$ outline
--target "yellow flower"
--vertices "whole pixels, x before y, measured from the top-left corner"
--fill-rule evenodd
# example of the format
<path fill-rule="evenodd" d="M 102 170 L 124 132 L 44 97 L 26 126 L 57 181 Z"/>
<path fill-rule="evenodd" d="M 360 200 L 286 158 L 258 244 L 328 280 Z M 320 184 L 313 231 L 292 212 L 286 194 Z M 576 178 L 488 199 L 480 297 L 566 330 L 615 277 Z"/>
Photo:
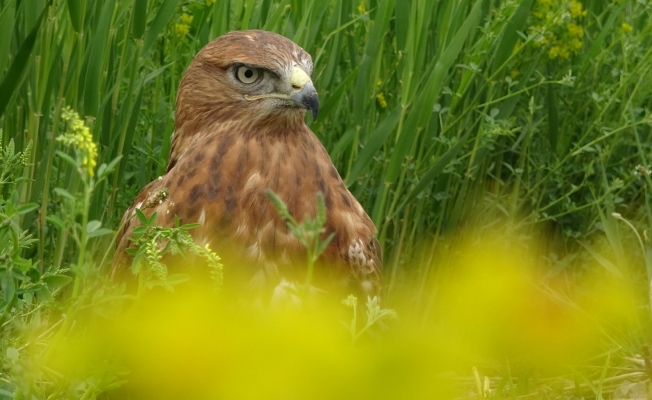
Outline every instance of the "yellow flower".
<path fill-rule="evenodd" d="M 382 84 L 383 83 L 381 79 L 377 79 L 376 84 L 376 88 L 379 88 Z"/>
<path fill-rule="evenodd" d="M 629 24 L 627 23 L 623 23 L 621 26 L 621 31 L 624 33 L 630 33 L 633 31 L 633 27 Z"/>
<path fill-rule="evenodd" d="M 569 50 L 567 46 L 566 45 L 562 45 L 559 49 L 559 56 L 564 59 L 568 59 L 570 56 Z"/>
<path fill-rule="evenodd" d="M 366 1 L 364 0 L 362 0 L 357 8 L 358 13 L 360 14 L 364 14 L 366 11 Z"/>
<path fill-rule="evenodd" d="M 510 76 L 513 80 L 514 79 L 520 75 L 520 72 L 519 71 L 515 69 L 510 72 Z"/>
<path fill-rule="evenodd" d="M 188 34 L 190 26 L 186 24 L 180 23 L 176 23 L 174 26 L 174 32 L 179 36 L 184 36 Z"/>
<path fill-rule="evenodd" d="M 572 22 L 571 22 L 567 25 L 567 29 L 571 37 L 575 36 L 573 37 L 581 38 L 584 36 L 584 32 L 582 27 Z"/>
<path fill-rule="evenodd" d="M 192 22 L 194 17 L 185 13 L 183 13 L 180 18 L 182 24 L 190 25 Z"/>
<path fill-rule="evenodd" d="M 576 38 L 572 38 L 570 42 L 570 48 L 576 53 L 581 49 L 583 45 L 582 41 Z"/>
<path fill-rule="evenodd" d="M 513 53 L 517 53 L 521 48 L 522 47 L 522 43 L 520 41 L 516 43 L 513 49 Z"/>
<path fill-rule="evenodd" d="M 385 108 L 387 107 L 387 103 L 383 93 L 381 91 L 376 97 L 381 108 Z"/>
<path fill-rule="evenodd" d="M 216 1 L 217 0 L 205 0 L 205 4 L 208 6 L 209 6 L 213 5 Z"/>
<path fill-rule="evenodd" d="M 538 0 L 538 3 L 543 6 L 551 6 L 552 4 L 552 0 Z"/>
<path fill-rule="evenodd" d="M 549 59 L 555 59 L 559 56 L 560 52 L 560 50 L 559 46 L 554 46 L 550 48 L 548 54 Z"/>
<path fill-rule="evenodd" d="M 80 118 L 77 112 L 68 107 L 63 109 L 61 118 L 69 124 L 67 132 L 56 139 L 67 145 L 73 146 L 82 165 L 89 176 L 94 176 L 95 168 L 97 164 L 98 151 L 89 129 Z"/>
<path fill-rule="evenodd" d="M 574 18 L 579 18 L 583 17 L 587 15 L 587 11 L 583 9 L 583 4 L 575 0 L 572 0 L 570 9 L 571 15 Z"/>

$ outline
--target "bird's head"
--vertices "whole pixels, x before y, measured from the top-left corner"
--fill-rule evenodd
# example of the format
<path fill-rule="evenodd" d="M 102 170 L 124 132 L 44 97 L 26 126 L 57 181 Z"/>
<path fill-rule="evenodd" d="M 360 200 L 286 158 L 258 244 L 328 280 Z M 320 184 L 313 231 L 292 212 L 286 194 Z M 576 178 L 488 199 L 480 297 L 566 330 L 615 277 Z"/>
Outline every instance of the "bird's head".
<path fill-rule="evenodd" d="M 311 56 L 292 41 L 278 34 L 257 30 L 231 32 L 219 37 L 208 44 L 199 52 L 188 68 L 180 85 L 177 100 L 176 128 L 199 118 L 203 125 L 215 123 L 225 123 L 229 121 L 245 121 L 252 124 L 260 122 L 268 125 L 273 124 L 303 123 L 303 117 L 307 109 L 311 111 L 314 120 L 318 116 L 319 106 L 318 96 L 310 76 L 313 66 Z"/>

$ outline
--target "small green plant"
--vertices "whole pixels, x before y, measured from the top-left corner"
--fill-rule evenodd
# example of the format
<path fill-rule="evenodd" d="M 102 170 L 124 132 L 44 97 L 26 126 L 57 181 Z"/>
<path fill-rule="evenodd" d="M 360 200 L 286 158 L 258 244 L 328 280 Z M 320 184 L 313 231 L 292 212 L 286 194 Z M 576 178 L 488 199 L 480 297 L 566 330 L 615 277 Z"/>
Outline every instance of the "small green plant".
<path fill-rule="evenodd" d="M 162 261 L 164 254 L 179 254 L 187 258 L 187 251 L 206 260 L 208 266 L 216 288 L 220 288 L 223 282 L 222 266 L 219 256 L 211 250 L 208 244 L 203 247 L 196 244 L 189 231 L 200 224 L 190 224 L 180 225 L 179 220 L 175 216 L 175 226 L 167 228 L 156 225 L 157 213 L 153 213 L 149 218 L 139 209 L 136 209 L 136 216 L 142 224 L 133 230 L 133 235 L 128 239 L 134 243 L 134 247 L 127 249 L 127 253 L 133 257 L 132 266 L 132 272 L 140 276 L 139 292 L 145 287 L 150 289 L 156 286 L 161 286 L 171 291 L 174 285 L 187 280 L 189 276 L 182 274 L 168 275 L 167 267 Z"/>
<path fill-rule="evenodd" d="M 398 318 L 396 311 L 392 309 L 382 308 L 380 304 L 380 300 L 377 296 L 371 297 L 367 297 L 366 308 L 366 318 L 365 325 L 360 329 L 358 329 L 358 301 L 357 297 L 353 295 L 350 295 L 341 302 L 352 309 L 353 315 L 350 324 L 343 323 L 349 331 L 351 335 L 352 345 L 365 333 L 375 326 L 385 327 L 384 322 L 389 319 L 394 319 Z"/>
<path fill-rule="evenodd" d="M 89 220 L 92 194 L 107 177 L 114 171 L 122 156 L 117 157 L 108 164 L 101 164 L 96 170 L 98 154 L 97 146 L 94 142 L 89 129 L 80 118 L 78 113 L 67 106 L 62 112 L 61 118 L 66 126 L 62 135 L 57 138 L 58 141 L 73 149 L 74 157 L 62 151 L 56 151 L 56 154 L 76 172 L 82 186 L 80 195 L 72 193 L 65 188 L 55 188 L 54 190 L 62 199 L 64 205 L 63 218 L 53 214 L 46 219 L 62 232 L 66 232 L 70 234 L 77 246 L 78 257 L 72 268 L 75 273 L 75 279 L 72 296 L 74 299 L 80 292 L 82 281 L 97 271 L 88 256 L 89 248 L 89 239 L 111 233 L 110 229 L 102 228 L 102 222 L 98 220 Z"/>
<path fill-rule="evenodd" d="M 266 190 L 266 195 L 286 223 L 292 235 L 296 237 L 306 249 L 307 255 L 307 275 L 305 285 L 308 289 L 312 282 L 313 271 L 315 262 L 324 251 L 334 236 L 334 232 L 325 237 L 325 224 L 327 220 L 325 201 L 322 193 L 318 192 L 316 198 L 317 202 L 316 213 L 315 217 L 304 216 L 303 221 L 300 223 L 291 215 L 287 206 L 280 197 L 270 190 Z"/>

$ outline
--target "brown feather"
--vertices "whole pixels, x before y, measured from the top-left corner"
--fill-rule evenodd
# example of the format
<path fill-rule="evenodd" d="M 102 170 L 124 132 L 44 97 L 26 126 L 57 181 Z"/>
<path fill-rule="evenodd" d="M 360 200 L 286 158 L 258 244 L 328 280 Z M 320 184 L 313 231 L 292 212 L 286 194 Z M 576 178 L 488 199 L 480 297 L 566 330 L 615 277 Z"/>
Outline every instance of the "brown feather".
<path fill-rule="evenodd" d="M 145 187 L 125 214 L 124 222 L 139 208 L 147 215 L 158 212 L 157 223 L 163 226 L 173 225 L 175 214 L 182 224 L 200 222 L 201 226 L 190 232 L 199 244 L 209 243 L 218 254 L 238 249 L 235 256 L 244 255 L 255 263 L 273 263 L 279 275 L 284 276 L 292 272 L 284 267 L 305 256 L 305 250 L 289 230 L 265 195 L 266 190 L 272 190 L 287 204 L 292 215 L 300 221 L 306 216 L 315 217 L 317 192 L 323 192 L 327 207 L 327 234 L 336 234 L 322 257 L 322 264 L 339 276 L 348 276 L 368 289 L 369 284 L 376 293 L 381 283 L 381 258 L 374 225 L 359 203 L 346 187 L 323 146 L 304 122 L 305 109 L 273 101 L 249 101 L 244 98 L 248 89 L 234 83 L 230 75 L 234 66 L 242 64 L 264 69 L 278 77 L 275 90 L 284 91 L 283 82 L 288 82 L 292 67 L 296 65 L 310 75 L 312 68 L 311 57 L 298 46 L 280 35 L 262 31 L 240 31 L 229 33 L 216 39 L 203 48 L 189 66 L 181 82 L 176 103 L 175 130 L 166 174 Z M 129 246 L 128 238 L 139 220 L 132 218 L 118 237 L 118 256 Z M 163 189 L 166 196 L 161 199 Z"/>

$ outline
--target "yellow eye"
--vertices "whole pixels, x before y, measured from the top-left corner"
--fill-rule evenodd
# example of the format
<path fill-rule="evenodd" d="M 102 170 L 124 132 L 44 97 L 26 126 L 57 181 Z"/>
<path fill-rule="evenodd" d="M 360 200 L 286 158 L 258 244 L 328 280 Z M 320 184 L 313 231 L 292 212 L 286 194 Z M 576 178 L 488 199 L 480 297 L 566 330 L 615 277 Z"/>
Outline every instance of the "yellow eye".
<path fill-rule="evenodd" d="M 256 82 L 260 74 L 258 69 L 253 68 L 245 66 L 241 66 L 236 69 L 236 78 L 241 82 L 246 84 L 250 84 Z"/>

